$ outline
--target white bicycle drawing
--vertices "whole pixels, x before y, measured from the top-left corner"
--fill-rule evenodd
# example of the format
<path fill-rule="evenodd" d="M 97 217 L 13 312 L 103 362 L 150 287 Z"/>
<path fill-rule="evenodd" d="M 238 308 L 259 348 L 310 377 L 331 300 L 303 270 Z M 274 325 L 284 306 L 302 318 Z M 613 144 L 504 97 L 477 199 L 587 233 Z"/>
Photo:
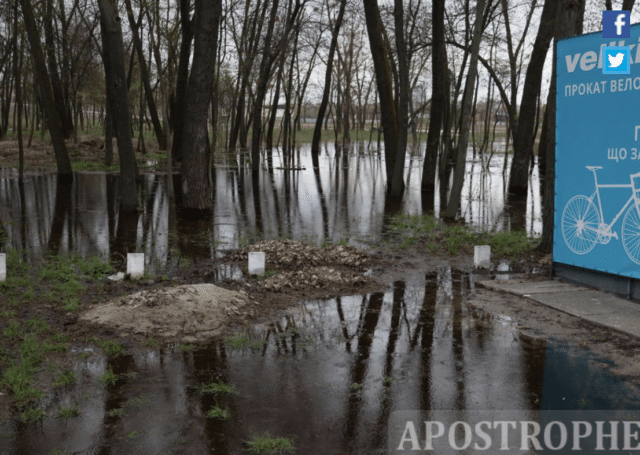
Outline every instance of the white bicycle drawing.
<path fill-rule="evenodd" d="M 613 236 L 618 241 L 618 234 L 612 231 L 612 227 L 626 209 L 622 224 L 622 241 L 625 252 L 633 262 L 640 265 L 640 173 L 630 175 L 630 184 L 612 184 L 604 185 L 598 184 L 596 171 L 603 168 L 599 166 L 586 166 L 594 175 L 595 188 L 590 197 L 579 195 L 575 196 L 568 201 L 563 211 L 561 225 L 563 237 L 568 248 L 575 254 L 587 254 L 594 248 L 597 242 L 607 245 Z M 612 221 L 608 224 L 604 222 L 599 188 L 631 188 L 632 192 L 631 196 Z M 597 207 L 594 201 L 597 197 Z"/>

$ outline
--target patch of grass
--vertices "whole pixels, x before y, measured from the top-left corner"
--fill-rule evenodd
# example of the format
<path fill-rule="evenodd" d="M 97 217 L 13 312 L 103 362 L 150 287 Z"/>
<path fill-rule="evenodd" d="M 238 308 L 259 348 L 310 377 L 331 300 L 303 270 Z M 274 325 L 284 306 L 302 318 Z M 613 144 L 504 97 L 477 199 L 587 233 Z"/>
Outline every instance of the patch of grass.
<path fill-rule="evenodd" d="M 35 293 L 33 289 L 34 288 L 29 288 L 21 294 L 21 299 L 23 302 L 27 302 L 35 299 Z"/>
<path fill-rule="evenodd" d="M 228 395 L 238 395 L 239 393 L 235 386 L 228 384 L 224 383 L 221 378 L 217 378 L 217 382 L 212 382 L 198 386 L 198 389 L 203 393 L 221 394 Z"/>
<path fill-rule="evenodd" d="M 264 275 L 261 276 L 262 279 L 271 277 L 279 274 L 281 272 L 279 271 L 274 269 L 266 268 L 265 271 Z"/>
<path fill-rule="evenodd" d="M 76 382 L 77 378 L 74 372 L 70 370 L 65 370 L 67 371 L 62 372 L 55 380 L 53 384 L 55 386 L 65 386 L 70 385 Z"/>
<path fill-rule="evenodd" d="M 103 262 L 100 258 L 96 256 L 92 256 L 86 260 L 79 263 L 79 269 L 85 274 L 94 279 L 100 279 L 104 277 L 108 276 L 114 273 L 115 271 L 114 267 L 108 262 Z"/>
<path fill-rule="evenodd" d="M 19 349 L 23 363 L 27 363 L 31 366 L 36 366 L 41 363 L 44 359 L 43 352 L 43 347 L 38 341 L 35 333 L 30 333 L 24 337 L 24 341 L 20 344 Z"/>
<path fill-rule="evenodd" d="M 361 384 L 356 383 L 352 383 L 350 386 L 350 389 L 353 391 L 358 392 L 362 390 L 363 390 L 364 386 Z"/>
<path fill-rule="evenodd" d="M 49 326 L 45 321 L 41 320 L 39 316 L 36 315 L 30 319 L 24 322 L 25 327 L 36 333 L 50 329 Z"/>
<path fill-rule="evenodd" d="M 229 417 L 229 410 L 225 408 L 222 408 L 216 404 L 216 406 L 215 406 L 208 411 L 207 410 L 206 416 L 209 418 L 213 418 L 223 420 L 227 420 Z"/>
<path fill-rule="evenodd" d="M 50 338 L 51 341 L 56 342 L 65 342 L 69 340 L 69 335 L 63 333 L 59 331 L 57 331 L 55 335 Z"/>
<path fill-rule="evenodd" d="M 513 232 L 504 232 L 496 233 L 492 235 L 490 244 L 494 253 L 499 256 L 516 257 L 533 248 L 537 242 L 528 238 L 525 231 L 515 231 Z"/>
<path fill-rule="evenodd" d="M 272 438 L 268 432 L 261 435 L 256 435 L 252 436 L 251 440 L 247 441 L 246 442 L 249 447 L 249 451 L 252 453 L 261 454 L 278 454 L 293 453 L 296 451 L 292 440 L 288 438 Z"/>
<path fill-rule="evenodd" d="M 105 165 L 103 162 L 97 161 L 71 161 L 72 170 L 77 171 L 96 171 L 111 172 L 115 172 L 119 171 L 119 165 L 115 164 L 110 166 Z"/>
<path fill-rule="evenodd" d="M 81 412 L 77 405 L 67 408 L 65 407 L 61 408 L 57 415 L 58 418 L 72 418 L 77 417 L 79 416 Z"/>
<path fill-rule="evenodd" d="M 124 354 L 124 348 L 121 344 L 116 341 L 110 340 L 102 340 L 97 343 L 107 356 L 113 357 L 117 357 Z"/>
<path fill-rule="evenodd" d="M 47 340 L 42 345 L 44 352 L 48 353 L 51 352 L 65 352 L 69 349 L 68 345 L 62 342 L 52 342 L 48 340 Z"/>
<path fill-rule="evenodd" d="M 109 369 L 103 375 L 98 377 L 99 382 L 101 382 L 104 387 L 115 384 L 118 378 L 119 377 L 115 374 L 114 374 L 111 367 L 109 367 Z"/>
<path fill-rule="evenodd" d="M 15 317 L 17 313 L 13 310 L 9 310 L 11 311 L 6 311 L 0 312 L 0 318 L 4 318 L 9 319 Z"/>
<path fill-rule="evenodd" d="M 159 345 L 158 341 L 155 338 L 151 337 L 144 340 L 143 345 L 146 347 L 153 348 L 157 348 Z"/>
<path fill-rule="evenodd" d="M 135 431 L 131 431 L 127 436 L 128 439 L 132 439 L 134 438 L 138 435 L 137 431 L 133 430 Z"/>
<path fill-rule="evenodd" d="M 224 339 L 224 344 L 229 347 L 233 349 L 242 349 L 247 347 L 251 349 L 260 349 L 264 345 L 265 341 L 263 340 L 254 340 L 250 339 L 247 335 L 243 334 L 238 334 L 230 336 Z"/>
<path fill-rule="evenodd" d="M 39 408 L 30 408 L 23 412 L 20 417 L 21 420 L 27 422 L 32 422 L 43 419 L 45 416 L 43 409 L 38 407 Z"/>
<path fill-rule="evenodd" d="M 20 335 L 20 326 L 19 322 L 13 320 L 12 319 L 7 326 L 3 331 L 3 336 L 11 340 L 17 339 Z"/>
<path fill-rule="evenodd" d="M 385 375 L 384 378 L 384 384 L 388 386 L 389 386 L 393 383 L 394 379 L 392 377 Z"/>
<path fill-rule="evenodd" d="M 147 394 L 143 394 L 139 396 L 128 400 L 127 404 L 135 407 L 144 405 L 149 403 L 150 402 L 150 398 Z"/>
<path fill-rule="evenodd" d="M 10 354 L 4 347 L 0 346 L 0 361 L 5 362 L 11 362 L 12 358 Z"/>
<path fill-rule="evenodd" d="M 117 409 L 113 409 L 107 412 L 107 416 L 112 417 L 119 417 L 123 415 L 123 408 L 115 408 Z"/>
<path fill-rule="evenodd" d="M 32 367 L 28 364 L 24 362 L 22 363 L 10 365 L 5 371 L 2 383 L 9 387 L 13 394 L 16 401 L 21 404 L 38 399 L 43 395 L 42 391 L 33 387 L 32 383 L 33 377 Z"/>
<path fill-rule="evenodd" d="M 32 284 L 32 278 L 25 276 L 14 276 L 8 275 L 5 280 L 5 281 L 1 283 L 1 287 L 9 289 L 12 289 L 20 287 L 26 287 Z"/>
<path fill-rule="evenodd" d="M 75 295 L 81 291 L 85 289 L 85 286 L 83 285 L 75 279 L 72 279 L 68 281 L 63 283 L 56 283 L 54 286 L 54 290 L 59 292 L 66 296 Z"/>
<path fill-rule="evenodd" d="M 78 310 L 81 306 L 81 302 L 79 298 L 75 297 L 70 297 L 72 298 L 68 298 L 63 308 L 66 311 L 74 311 Z"/>
<path fill-rule="evenodd" d="M 184 438 L 180 437 L 177 437 L 173 442 L 178 445 L 183 445 L 187 444 L 187 442 Z"/>
<path fill-rule="evenodd" d="M 195 349 L 194 345 L 181 343 L 177 348 L 180 351 L 192 351 Z"/>

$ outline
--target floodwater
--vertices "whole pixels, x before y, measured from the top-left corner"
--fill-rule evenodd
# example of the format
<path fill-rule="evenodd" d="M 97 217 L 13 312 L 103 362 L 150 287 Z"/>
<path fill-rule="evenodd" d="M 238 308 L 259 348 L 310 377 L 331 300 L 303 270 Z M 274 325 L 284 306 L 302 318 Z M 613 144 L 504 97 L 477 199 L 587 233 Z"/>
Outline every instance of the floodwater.
<path fill-rule="evenodd" d="M 0 444 L 8 454 L 52 453 L 55 449 L 69 453 L 114 454 L 206 453 L 241 454 L 253 435 L 269 432 L 270 436 L 292 438 L 298 454 L 366 454 L 387 453 L 387 421 L 395 410 L 456 409 L 462 410 L 637 409 L 640 404 L 640 393 L 593 364 L 587 353 L 517 335 L 513 321 L 478 312 L 466 305 L 469 279 L 445 267 L 414 282 L 394 281 L 387 292 L 305 302 L 278 316 L 270 323 L 250 329 L 251 346 L 236 349 L 220 340 L 191 352 L 181 352 L 169 347 L 108 360 L 97 353 L 72 367 L 80 381 L 69 389 L 57 390 L 43 401 L 47 415 L 55 416 L 60 407 L 76 405 L 83 411 L 79 417 L 67 420 L 48 417 L 39 423 L 28 424 L 12 421 L 0 425 Z M 197 386 L 219 380 L 236 387 L 237 395 L 214 395 L 201 393 Z M 121 378 L 114 386 L 103 388 L 96 379 L 110 366 Z M 208 419 L 205 414 L 216 405 L 229 410 L 228 420 Z"/>
<path fill-rule="evenodd" d="M 592 362 L 587 352 L 518 335 L 513 321 L 484 314 L 468 306 L 466 300 L 473 278 L 446 267 L 417 280 L 389 282 L 387 292 L 304 302 L 249 330 L 250 345 L 238 348 L 219 340 L 185 353 L 173 346 L 131 353 L 115 359 L 104 357 L 99 350 L 71 366 L 79 381 L 69 388 L 56 388 L 42 400 L 47 417 L 36 423 L 9 421 L 0 424 L 0 454 L 55 453 L 120 454 L 210 453 L 245 454 L 246 441 L 259 434 L 291 438 L 298 454 L 386 454 L 389 416 L 396 410 L 453 409 L 466 410 L 639 409 L 640 393 Z M 250 172 L 232 163 L 216 169 L 213 218 L 204 222 L 185 222 L 170 211 L 163 175 L 144 175 L 140 190 L 142 213 L 125 217 L 119 213 L 117 175 L 79 172 L 72 185 L 58 185 L 54 174 L 30 173 L 21 188 L 13 171 L 0 170 L 0 215 L 9 236 L 7 245 L 21 250 L 29 261 L 49 251 L 114 256 L 133 250 L 146 253 L 147 267 L 161 267 L 174 256 L 213 258 L 257 236 L 315 240 L 349 238 L 353 244 L 376 242 L 384 234 L 384 163 L 361 144 L 349 150 L 324 149 L 318 170 L 314 173 L 309 152 L 304 146 L 288 166 L 303 166 L 306 171 L 278 170 L 284 162 L 275 153 L 272 171 L 263 170 L 259 182 L 252 181 Z M 503 155 L 497 155 L 489 165 L 469 159 L 462 204 L 463 218 L 478 229 L 526 229 L 531 237 L 541 233 L 539 186 L 534 168 L 531 193 L 518 214 L 504 200 Z M 423 159 L 414 155 L 407 157 L 407 191 L 400 210 L 405 213 L 421 213 L 420 183 Z M 202 392 L 198 386 L 220 380 L 235 387 L 237 394 L 217 395 Z M 115 385 L 103 388 L 97 380 L 110 367 L 119 378 Z M 55 419 L 59 409 L 75 405 L 82 411 L 78 418 Z M 216 405 L 229 411 L 228 420 L 213 419 L 206 415 Z M 437 193 L 433 205 L 439 211 Z M 72 352 L 88 348 L 77 345 Z"/>
<path fill-rule="evenodd" d="M 53 253 L 78 252 L 83 256 L 101 254 L 116 260 L 133 251 L 145 253 L 146 268 L 161 268 L 178 255 L 190 258 L 212 258 L 258 237 L 270 238 L 287 237 L 321 243 L 325 240 L 349 239 L 353 245 L 378 243 L 385 228 L 385 211 L 396 210 L 392 203 L 385 204 L 384 160 L 377 152 L 370 152 L 364 142 L 336 149 L 333 144 L 326 144 L 320 156 L 319 166 L 314 172 L 309 145 L 300 146 L 294 154 L 293 162 L 284 161 L 281 153 L 273 152 L 273 167 L 262 171 L 258 182 L 253 181 L 249 168 L 235 161 L 217 166 L 213 193 L 214 215 L 209 221 L 185 222 L 171 211 L 166 189 L 166 174 L 144 174 L 139 188 L 140 214 L 125 216 L 119 212 L 118 174 L 77 172 L 73 184 L 58 184 L 56 174 L 28 172 L 21 189 L 14 169 L 0 169 L 0 219 L 8 236 L 7 246 L 25 251 L 24 257 L 29 260 L 49 251 Z M 503 177 L 504 155 L 494 155 L 490 162 L 473 159 L 470 151 L 460 211 L 467 223 L 479 229 L 498 230 L 525 229 L 530 237 L 539 237 L 542 231 L 540 193 L 536 166 L 533 170 L 527 201 L 508 206 L 504 196 L 508 178 Z M 407 156 L 405 179 L 407 188 L 399 211 L 409 214 L 421 214 L 423 205 L 432 206 L 436 216 L 440 214 L 440 196 L 438 190 L 431 201 L 423 201 L 420 189 L 424 149 L 423 145 Z M 175 188 L 180 189 L 179 176 L 174 175 Z M 293 166 L 305 168 L 299 171 L 289 170 Z"/>

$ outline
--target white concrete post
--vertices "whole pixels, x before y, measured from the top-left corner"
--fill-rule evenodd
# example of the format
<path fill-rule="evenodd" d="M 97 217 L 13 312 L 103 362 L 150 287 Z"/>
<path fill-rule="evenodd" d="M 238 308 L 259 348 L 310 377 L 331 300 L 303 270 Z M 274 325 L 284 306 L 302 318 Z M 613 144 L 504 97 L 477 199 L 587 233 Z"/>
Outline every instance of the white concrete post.
<path fill-rule="evenodd" d="M 140 277 L 144 275 L 144 253 L 127 253 L 127 274 L 129 274 L 131 278 L 136 278 Z"/>
<path fill-rule="evenodd" d="M 0 282 L 2 282 L 6 280 L 6 253 L 0 253 Z"/>
<path fill-rule="evenodd" d="M 265 266 L 266 256 L 264 252 L 248 252 L 248 269 L 250 275 L 258 275 L 262 276 L 265 272 Z"/>
<path fill-rule="evenodd" d="M 482 268 L 489 269 L 490 265 L 491 247 L 488 245 L 483 245 L 479 246 L 474 246 L 474 268 Z"/>

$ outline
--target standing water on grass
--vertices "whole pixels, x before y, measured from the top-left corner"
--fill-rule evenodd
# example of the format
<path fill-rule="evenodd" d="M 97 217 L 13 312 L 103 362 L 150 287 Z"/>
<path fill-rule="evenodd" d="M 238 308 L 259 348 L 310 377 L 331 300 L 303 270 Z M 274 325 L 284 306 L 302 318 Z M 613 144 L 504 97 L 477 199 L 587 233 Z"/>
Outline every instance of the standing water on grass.
<path fill-rule="evenodd" d="M 154 348 L 110 359 L 91 351 L 71 367 L 77 378 L 76 385 L 58 388 L 43 400 L 46 417 L 36 424 L 6 421 L 0 425 L 0 446 L 6 454 L 85 453 L 118 454 L 200 453 L 244 454 L 256 437 L 282 438 L 279 443 L 293 445 L 296 454 L 387 454 L 388 421 L 396 410 L 456 409 L 462 412 L 476 410 L 637 409 L 640 404 L 639 392 L 595 365 L 586 353 L 519 335 L 512 320 L 484 313 L 467 305 L 469 277 L 442 267 L 437 272 L 414 280 L 389 282 L 389 291 L 303 302 L 269 322 L 194 350 L 190 346 Z M 110 368 L 117 380 L 106 388 L 97 380 Z M 78 418 L 55 418 L 62 408 L 78 408 Z"/>
<path fill-rule="evenodd" d="M 187 223 L 171 213 L 166 188 L 166 174 L 143 174 L 139 189 L 140 213 L 126 216 L 119 211 L 118 174 L 76 172 L 73 184 L 59 184 L 54 173 L 28 172 L 22 188 L 18 183 L 16 170 L 0 169 L 0 221 L 8 235 L 7 247 L 28 251 L 31 258 L 47 251 L 54 253 L 78 252 L 82 256 L 102 254 L 118 260 L 133 251 L 145 253 L 146 267 L 163 267 L 176 252 L 189 258 L 212 258 L 224 251 L 237 248 L 256 238 L 274 239 L 283 237 L 316 242 L 347 240 L 356 246 L 378 243 L 386 227 L 385 212 L 394 208 L 385 206 L 385 165 L 383 157 L 363 143 L 354 143 L 350 148 L 325 144 L 319 159 L 319 168 L 314 170 L 309 145 L 303 145 L 296 149 L 294 163 L 284 166 L 281 152 L 273 151 L 273 166 L 269 169 L 264 165 L 257 182 L 252 179 L 249 165 L 239 166 L 236 160 L 216 167 L 213 194 L 213 219 Z M 509 176 L 503 177 L 504 155 L 494 155 L 491 161 L 474 159 L 470 149 L 467 165 L 467 173 L 462 193 L 461 212 L 466 222 L 478 230 L 526 230 L 528 237 L 538 237 L 542 232 L 540 194 L 537 167 L 533 168 L 528 199 L 521 205 L 509 207 L 504 199 Z M 437 217 L 441 210 L 438 190 L 432 202 L 422 200 L 421 187 L 424 147 L 422 143 L 416 153 L 408 153 L 405 168 L 406 189 L 400 210 L 404 214 L 421 214 L 423 205 L 431 205 Z M 174 175 L 174 188 L 181 188 L 179 176 Z"/>

